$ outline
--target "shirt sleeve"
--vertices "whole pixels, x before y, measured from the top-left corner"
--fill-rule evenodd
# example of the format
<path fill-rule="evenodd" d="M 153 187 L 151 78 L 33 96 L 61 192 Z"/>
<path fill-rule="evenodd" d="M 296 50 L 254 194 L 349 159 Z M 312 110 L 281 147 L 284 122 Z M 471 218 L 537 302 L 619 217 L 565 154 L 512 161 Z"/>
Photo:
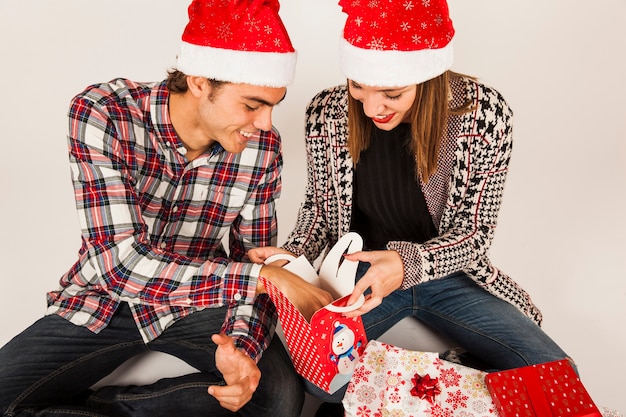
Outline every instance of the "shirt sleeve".
<path fill-rule="evenodd" d="M 275 330 L 277 319 L 276 310 L 274 305 L 266 294 L 259 294 L 255 300 L 253 305 L 241 305 L 231 306 L 228 311 L 226 319 L 222 327 L 222 332 L 234 338 L 236 347 L 244 351 L 250 357 L 258 363 L 264 350 L 268 347 Z"/>
<path fill-rule="evenodd" d="M 346 160 L 350 159 L 346 144 L 347 136 L 344 124 L 338 123 L 334 126 L 337 131 L 329 131 L 327 125 L 328 119 L 346 118 L 345 114 L 335 115 L 347 107 L 347 92 L 341 87 L 322 90 L 310 101 L 306 109 L 305 128 L 305 140 L 307 179 L 304 195 L 304 200 L 299 209 L 296 224 L 285 241 L 283 248 L 299 256 L 304 255 L 312 264 L 340 238 L 339 221 L 341 214 L 340 202 L 344 200 L 338 193 L 342 192 L 350 196 L 352 192 L 351 180 L 344 171 L 336 167 Z"/>
<path fill-rule="evenodd" d="M 235 259 L 248 259 L 247 254 L 248 250 L 255 247 L 275 246 L 277 239 L 277 219 L 275 211 L 275 201 L 280 196 L 281 188 L 282 153 L 280 137 L 277 130 L 271 132 L 263 133 L 260 146 L 270 152 L 264 152 L 265 162 L 261 164 L 266 167 L 264 177 L 255 188 L 250 197 L 231 228 L 229 239 L 229 245 L 231 256 Z M 274 332 L 277 318 L 274 305 L 266 294 L 262 294 L 255 298 L 253 305 L 238 303 L 230 306 L 222 331 L 234 338 L 237 347 L 247 352 L 249 356 L 259 362 L 262 353 L 269 345 Z"/>

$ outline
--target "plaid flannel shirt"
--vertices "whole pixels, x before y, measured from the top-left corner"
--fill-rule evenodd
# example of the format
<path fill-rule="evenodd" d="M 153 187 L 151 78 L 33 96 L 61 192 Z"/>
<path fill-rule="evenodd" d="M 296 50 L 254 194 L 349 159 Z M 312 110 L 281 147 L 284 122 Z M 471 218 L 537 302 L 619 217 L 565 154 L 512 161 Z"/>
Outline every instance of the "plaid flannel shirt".
<path fill-rule="evenodd" d="M 82 233 L 82 244 L 77 262 L 60 280 L 60 289 L 48 293 L 48 314 L 57 314 L 96 333 L 105 327 L 121 302 L 129 303 L 144 342 L 153 340 L 175 321 L 203 308 L 227 305 L 228 309 L 222 331 L 235 338 L 235 343 L 257 361 L 262 351 L 269 343 L 275 322 L 275 308 L 266 295 L 255 297 L 256 283 L 261 266 L 247 262 L 247 249 L 276 244 L 275 201 L 280 194 L 282 161 L 280 136 L 277 131 L 263 132 L 240 154 L 227 153 L 217 144 L 211 151 L 190 162 L 184 157 L 186 151 L 172 126 L 168 110 L 168 92 L 164 82 L 143 84 L 117 78 L 108 83 L 91 86 L 71 101 L 68 142 L 75 197 Z M 227 233 L 230 257 L 222 244 Z"/>

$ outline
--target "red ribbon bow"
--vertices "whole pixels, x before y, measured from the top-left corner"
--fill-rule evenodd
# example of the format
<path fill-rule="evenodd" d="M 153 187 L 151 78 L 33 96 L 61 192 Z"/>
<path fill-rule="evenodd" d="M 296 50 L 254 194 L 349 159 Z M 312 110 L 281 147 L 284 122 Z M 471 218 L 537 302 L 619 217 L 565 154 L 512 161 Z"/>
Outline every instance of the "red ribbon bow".
<path fill-rule="evenodd" d="M 424 399 L 428 400 L 432 404 L 434 404 L 435 396 L 441 393 L 438 383 L 438 378 L 432 378 L 427 374 L 423 376 L 416 374 L 411 380 L 413 387 L 410 391 L 411 395 L 419 397 L 420 399 Z"/>

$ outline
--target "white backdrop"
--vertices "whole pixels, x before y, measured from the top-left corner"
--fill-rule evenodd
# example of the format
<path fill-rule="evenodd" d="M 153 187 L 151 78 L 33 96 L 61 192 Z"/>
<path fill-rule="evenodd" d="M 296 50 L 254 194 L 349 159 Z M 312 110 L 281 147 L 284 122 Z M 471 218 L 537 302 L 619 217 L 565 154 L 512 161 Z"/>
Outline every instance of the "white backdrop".
<path fill-rule="evenodd" d="M 494 262 L 531 293 L 545 315 L 544 329 L 576 359 L 584 383 L 598 404 L 626 411 L 624 388 L 626 336 L 626 222 L 624 218 L 626 174 L 626 59 L 626 1 L 600 0 L 593 2 L 551 1 L 449 0 L 457 32 L 455 70 L 477 76 L 503 93 L 515 112 L 515 150 L 496 237 L 491 252 Z M 0 115 L 2 158 L 0 165 L 0 346 L 42 315 L 45 308 L 45 295 L 73 262 L 80 244 L 66 152 L 66 115 L 69 99 L 89 84 L 122 76 L 141 81 L 160 81 L 174 61 L 186 17 L 187 0 L 92 0 L 0 0 L 0 45 L 2 92 Z M 303 194 L 306 173 L 303 142 L 303 114 L 306 103 L 320 89 L 344 81 L 338 69 L 337 40 L 344 18 L 335 0 L 283 0 L 281 13 L 299 54 L 297 77 L 284 102 L 276 108 L 274 122 L 283 134 L 285 156 L 283 196 L 279 203 L 281 243 L 292 226 Z"/>

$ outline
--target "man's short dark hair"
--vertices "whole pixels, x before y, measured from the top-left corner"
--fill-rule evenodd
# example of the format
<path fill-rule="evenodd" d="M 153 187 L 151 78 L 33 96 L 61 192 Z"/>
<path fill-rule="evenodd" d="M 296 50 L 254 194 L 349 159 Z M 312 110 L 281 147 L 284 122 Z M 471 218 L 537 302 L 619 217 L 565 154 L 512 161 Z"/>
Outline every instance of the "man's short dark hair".
<path fill-rule="evenodd" d="M 170 93 L 181 94 L 188 92 L 187 78 L 187 74 L 175 69 L 171 69 L 173 70 L 168 71 L 168 77 L 166 83 L 167 88 Z M 227 82 L 208 78 L 210 84 L 213 92 L 218 91 L 220 87 Z"/>

